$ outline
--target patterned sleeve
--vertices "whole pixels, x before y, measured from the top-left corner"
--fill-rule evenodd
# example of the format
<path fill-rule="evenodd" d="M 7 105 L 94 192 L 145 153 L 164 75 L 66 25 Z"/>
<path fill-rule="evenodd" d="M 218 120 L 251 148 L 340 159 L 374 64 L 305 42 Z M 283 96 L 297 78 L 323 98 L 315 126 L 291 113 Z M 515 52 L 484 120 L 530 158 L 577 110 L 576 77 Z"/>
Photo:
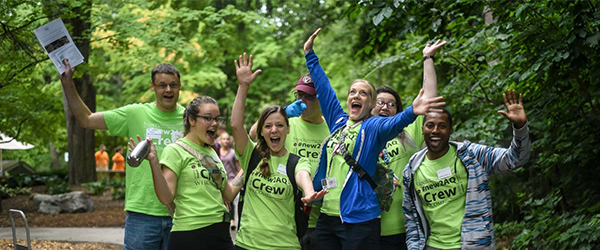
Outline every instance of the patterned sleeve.
<path fill-rule="evenodd" d="M 496 148 L 472 143 L 469 147 L 474 151 L 478 160 L 485 169 L 486 173 L 491 174 L 495 174 L 514 170 L 524 165 L 530 157 L 531 145 L 527 123 L 525 126 L 519 129 L 513 128 L 513 138 L 509 148 Z"/>
<path fill-rule="evenodd" d="M 402 208 L 404 215 L 405 221 L 406 237 L 406 241 L 407 249 L 419 249 L 419 236 L 418 221 L 418 217 L 415 205 L 412 200 L 410 193 L 411 189 L 410 186 L 412 181 L 410 171 L 410 166 L 415 156 L 414 154 L 405 168 L 403 172 L 403 176 L 402 181 L 404 193 L 403 198 Z"/>

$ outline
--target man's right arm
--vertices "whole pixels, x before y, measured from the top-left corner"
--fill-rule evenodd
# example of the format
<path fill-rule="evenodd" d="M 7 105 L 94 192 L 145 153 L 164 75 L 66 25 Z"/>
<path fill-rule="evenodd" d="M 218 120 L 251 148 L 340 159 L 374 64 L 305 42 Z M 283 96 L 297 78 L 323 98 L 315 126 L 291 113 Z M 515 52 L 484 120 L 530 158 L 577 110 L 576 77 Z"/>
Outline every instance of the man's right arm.
<path fill-rule="evenodd" d="M 60 79 L 62 84 L 65 97 L 72 113 L 80 124 L 80 126 L 89 129 L 97 129 L 108 130 L 107 126 L 105 122 L 103 114 L 99 112 L 97 113 L 92 113 L 82 100 L 77 92 L 73 79 L 73 74 L 75 69 L 70 67 L 70 65 L 67 59 L 65 59 L 64 62 L 66 66 L 66 69 L 64 73 L 60 75 Z"/>

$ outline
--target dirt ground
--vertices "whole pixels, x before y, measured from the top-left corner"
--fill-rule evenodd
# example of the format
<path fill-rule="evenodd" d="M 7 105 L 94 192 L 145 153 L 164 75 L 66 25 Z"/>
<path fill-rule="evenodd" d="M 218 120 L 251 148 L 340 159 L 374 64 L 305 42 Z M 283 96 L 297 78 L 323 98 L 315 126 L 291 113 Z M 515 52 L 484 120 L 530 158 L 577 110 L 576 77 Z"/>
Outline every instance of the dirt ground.
<path fill-rule="evenodd" d="M 2 199 L 0 215 L 0 227 L 10 228 L 11 225 L 8 213 L 9 209 L 17 209 L 22 210 L 25 214 L 30 228 L 37 227 L 124 227 L 125 221 L 124 200 L 112 200 L 109 190 L 101 196 L 94 196 L 90 195 L 94 201 L 94 211 L 90 213 L 81 213 L 50 215 L 37 212 L 38 207 L 32 200 L 33 195 L 20 195 L 12 198 Z M 61 242 L 39 241 L 32 241 L 32 249 L 122 249 L 122 246 L 98 243 L 73 243 Z M 12 240 L 0 240 L 0 250 L 7 249 L 13 249 Z M 47 193 L 47 187 L 44 186 L 32 187 L 32 193 Z M 85 187 L 77 186 L 71 186 L 70 189 L 74 191 L 86 191 Z M 15 218 L 17 227 L 23 227 L 24 225 L 21 218 Z"/>

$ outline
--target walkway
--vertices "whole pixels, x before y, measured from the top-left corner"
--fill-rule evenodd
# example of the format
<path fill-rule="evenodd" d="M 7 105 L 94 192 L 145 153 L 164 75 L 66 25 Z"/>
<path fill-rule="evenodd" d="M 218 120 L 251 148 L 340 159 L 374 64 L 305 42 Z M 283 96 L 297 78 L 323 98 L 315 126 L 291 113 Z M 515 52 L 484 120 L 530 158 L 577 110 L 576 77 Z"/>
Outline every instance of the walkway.
<path fill-rule="evenodd" d="M 48 240 L 57 241 L 80 242 L 96 242 L 123 245 L 124 238 L 124 228 L 30 228 L 30 234 L 31 240 Z M 12 228 L 0 228 L 0 239 L 12 239 Z M 17 228 L 17 239 L 26 240 L 26 233 L 24 228 Z"/>

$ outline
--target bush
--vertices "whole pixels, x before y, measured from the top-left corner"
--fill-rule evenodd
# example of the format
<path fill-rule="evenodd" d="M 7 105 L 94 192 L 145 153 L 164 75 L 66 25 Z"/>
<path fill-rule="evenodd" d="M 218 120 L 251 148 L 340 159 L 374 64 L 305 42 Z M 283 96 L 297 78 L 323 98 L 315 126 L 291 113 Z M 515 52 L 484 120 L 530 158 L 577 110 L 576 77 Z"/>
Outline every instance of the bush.
<path fill-rule="evenodd" d="M 106 186 L 105 182 L 91 182 L 87 183 L 82 184 L 89 189 L 87 191 L 93 195 L 101 195 L 105 192 L 106 188 Z"/>
<path fill-rule="evenodd" d="M 112 187 L 111 190 L 111 195 L 113 200 L 122 199 L 126 198 L 125 197 L 125 187 Z"/>
<path fill-rule="evenodd" d="M 49 194 L 53 195 L 58 194 L 68 193 L 72 191 L 69 187 L 67 183 L 63 181 L 63 182 L 49 186 L 49 191 L 48 189 Z"/>
<path fill-rule="evenodd" d="M 22 188 L 18 187 L 12 188 L 6 184 L 4 185 L 0 185 L 0 197 L 4 198 L 13 197 L 20 194 L 30 194 L 31 192 L 31 188 L 26 188 L 28 187 Z"/>

